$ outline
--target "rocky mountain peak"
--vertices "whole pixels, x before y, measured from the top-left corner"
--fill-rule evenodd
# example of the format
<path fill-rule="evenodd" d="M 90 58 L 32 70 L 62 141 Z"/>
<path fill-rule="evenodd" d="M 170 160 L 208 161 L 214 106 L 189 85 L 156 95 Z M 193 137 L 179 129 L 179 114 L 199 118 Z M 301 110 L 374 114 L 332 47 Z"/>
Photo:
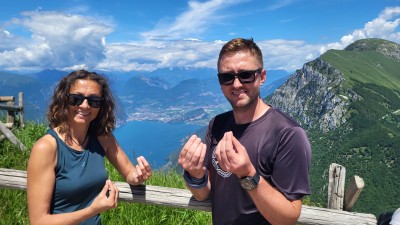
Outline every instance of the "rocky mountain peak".
<path fill-rule="evenodd" d="M 363 83 L 371 83 L 372 79 L 367 76 L 376 76 L 375 82 L 381 82 L 377 85 L 387 84 L 389 88 L 393 86 L 390 82 L 397 80 L 396 76 L 387 74 L 381 75 L 387 71 L 393 71 L 389 69 L 385 70 L 381 69 L 381 62 L 387 61 L 386 65 L 396 65 L 400 60 L 400 45 L 396 43 L 380 39 L 363 39 L 355 42 L 347 47 L 341 53 L 339 50 L 333 51 L 329 51 L 313 61 L 306 63 L 302 68 L 293 73 L 283 85 L 276 89 L 274 93 L 266 98 L 265 101 L 293 117 L 306 129 L 315 129 L 325 132 L 334 130 L 344 124 L 351 117 L 349 108 L 354 101 L 364 99 L 361 95 L 355 92 L 352 87 L 355 81 Z M 362 59 L 375 59 L 366 57 L 353 58 L 349 57 L 351 54 L 345 55 L 349 51 L 356 51 L 367 56 L 372 52 L 376 52 L 384 56 L 375 58 L 377 66 L 369 66 L 370 70 L 358 66 L 367 62 Z M 336 57 L 341 54 L 346 57 Z M 342 59 L 346 58 L 347 62 Z M 360 64 L 353 64 L 356 62 Z"/>
<path fill-rule="evenodd" d="M 381 39 L 375 38 L 371 38 L 369 39 L 364 39 L 358 40 L 346 47 L 344 50 L 349 51 L 357 51 L 361 52 L 372 51 L 380 53 L 387 57 L 396 61 L 400 62 L 400 44 L 393 42 Z"/>
<path fill-rule="evenodd" d="M 342 85 L 344 78 L 343 74 L 328 63 L 319 58 L 304 65 L 302 69 L 295 72 L 286 82 L 286 83 L 277 89 L 268 101 L 268 103 L 292 116 L 305 128 L 314 128 L 319 129 L 324 132 L 335 129 L 346 122 L 347 106 L 351 100 L 361 98 L 357 94 L 350 91 L 344 91 Z"/>

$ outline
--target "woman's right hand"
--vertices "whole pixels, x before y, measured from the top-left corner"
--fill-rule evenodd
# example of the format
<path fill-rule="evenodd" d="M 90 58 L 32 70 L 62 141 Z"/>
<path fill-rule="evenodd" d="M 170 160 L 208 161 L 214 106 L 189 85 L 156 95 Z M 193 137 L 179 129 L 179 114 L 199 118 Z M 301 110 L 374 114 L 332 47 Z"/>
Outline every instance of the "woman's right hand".
<path fill-rule="evenodd" d="M 150 178 L 152 174 L 152 170 L 150 165 L 147 161 L 143 156 L 139 156 L 137 159 L 138 164 L 131 170 L 128 176 L 127 181 L 130 185 L 139 185 L 141 184 Z"/>
<path fill-rule="evenodd" d="M 97 213 L 100 213 L 113 208 L 116 208 L 118 204 L 119 191 L 115 184 L 109 180 L 107 180 L 102 190 L 96 198 L 95 198 L 90 207 Z"/>

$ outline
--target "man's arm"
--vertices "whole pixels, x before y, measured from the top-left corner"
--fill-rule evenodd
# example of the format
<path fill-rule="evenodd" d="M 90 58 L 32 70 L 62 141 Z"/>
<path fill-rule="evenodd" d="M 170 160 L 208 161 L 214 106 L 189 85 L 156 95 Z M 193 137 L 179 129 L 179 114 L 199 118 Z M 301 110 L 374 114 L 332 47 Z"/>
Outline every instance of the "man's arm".
<path fill-rule="evenodd" d="M 210 190 L 211 186 L 208 177 L 208 172 L 204 164 L 204 160 L 206 153 L 206 144 L 202 143 L 200 138 L 195 135 L 192 135 L 183 147 L 179 156 L 178 162 L 182 167 L 185 171 L 184 176 L 186 183 L 186 185 L 196 199 L 200 201 L 204 200 L 208 197 Z"/>
<path fill-rule="evenodd" d="M 253 200 L 257 208 L 264 217 L 272 224 L 279 224 L 286 225 L 284 224 L 292 225 L 296 223 L 300 215 L 301 211 L 302 204 L 302 200 L 289 200 L 279 191 L 267 182 L 264 178 L 260 177 L 260 182 L 256 188 L 248 192 Z"/>
<path fill-rule="evenodd" d="M 203 187 L 198 188 L 198 187 L 192 185 L 194 184 L 187 181 L 186 182 L 186 187 L 190 190 L 193 195 L 194 198 L 199 201 L 202 201 L 208 198 L 211 189 L 211 185 L 207 175 L 207 184 Z"/>
<path fill-rule="evenodd" d="M 300 215 L 302 203 L 302 200 L 289 200 L 278 190 L 268 183 L 264 178 L 260 177 L 259 185 L 255 189 L 248 191 L 256 206 L 262 215 L 272 224 L 287 225 L 285 224 L 291 225 L 295 224 Z M 248 176 L 253 176 L 256 174 L 256 170 L 249 158 L 246 150 L 233 135 L 232 132 L 226 132 L 224 136 L 216 147 L 216 157 L 221 168 L 226 171 L 229 171 L 235 174 L 239 179 Z"/>

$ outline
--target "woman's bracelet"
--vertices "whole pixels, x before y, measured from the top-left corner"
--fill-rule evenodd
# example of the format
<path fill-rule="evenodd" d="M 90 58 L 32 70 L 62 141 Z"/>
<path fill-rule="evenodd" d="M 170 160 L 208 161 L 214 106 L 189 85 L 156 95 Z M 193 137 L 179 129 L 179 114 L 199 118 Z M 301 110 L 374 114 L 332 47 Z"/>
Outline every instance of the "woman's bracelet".
<path fill-rule="evenodd" d="M 208 171 L 206 171 L 205 175 L 201 178 L 196 178 L 192 176 L 185 170 L 183 175 L 184 179 L 188 186 L 189 186 L 196 189 L 202 188 L 206 186 L 207 186 L 208 182 Z"/>

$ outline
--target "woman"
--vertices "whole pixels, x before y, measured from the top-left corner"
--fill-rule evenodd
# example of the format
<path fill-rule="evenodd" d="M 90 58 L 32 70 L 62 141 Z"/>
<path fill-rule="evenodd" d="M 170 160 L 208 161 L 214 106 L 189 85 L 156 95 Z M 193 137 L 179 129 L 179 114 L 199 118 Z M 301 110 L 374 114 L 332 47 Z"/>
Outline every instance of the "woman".
<path fill-rule="evenodd" d="M 118 190 L 112 182 L 108 180 L 104 162 L 104 155 L 130 185 L 139 185 L 149 178 L 152 172 L 149 164 L 143 156 L 137 158 L 138 165 L 133 166 L 129 159 L 119 145 L 112 133 L 115 127 L 114 101 L 106 79 L 94 72 L 80 70 L 71 73 L 62 79 L 56 88 L 47 115 L 51 129 L 33 145 L 28 165 L 27 185 L 29 217 L 31 225 L 42 224 L 101 224 L 100 213 L 109 209 L 116 208 L 119 194 Z"/>

